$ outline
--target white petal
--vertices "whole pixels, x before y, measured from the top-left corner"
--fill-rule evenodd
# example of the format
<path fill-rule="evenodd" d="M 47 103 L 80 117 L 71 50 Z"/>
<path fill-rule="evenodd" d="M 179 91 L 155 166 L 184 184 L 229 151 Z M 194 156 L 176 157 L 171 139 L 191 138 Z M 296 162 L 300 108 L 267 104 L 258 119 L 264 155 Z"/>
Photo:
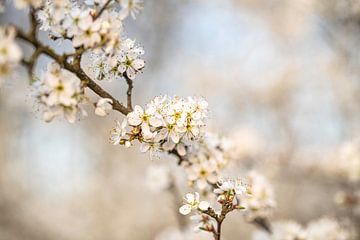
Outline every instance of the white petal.
<path fill-rule="evenodd" d="M 207 209 L 211 206 L 210 205 L 209 203 L 205 201 L 201 201 L 199 205 L 199 209 L 203 211 L 209 210 Z"/>
<path fill-rule="evenodd" d="M 175 143 L 178 143 L 180 139 L 180 137 L 178 133 L 174 131 L 172 131 L 170 132 L 170 136 L 171 140 Z"/>
<path fill-rule="evenodd" d="M 183 206 L 179 208 L 179 212 L 183 215 L 187 215 L 191 212 L 191 208 L 192 209 L 190 205 L 187 204 L 183 205 Z"/>
<path fill-rule="evenodd" d="M 194 194 L 190 193 L 187 193 L 185 196 L 185 200 L 189 203 L 193 203 L 195 199 L 195 198 Z"/>
<path fill-rule="evenodd" d="M 163 125 L 163 121 L 162 120 L 158 118 L 153 116 L 154 117 L 150 117 L 149 122 L 152 126 L 157 127 L 159 127 Z"/>
<path fill-rule="evenodd" d="M 143 153 L 147 152 L 150 148 L 150 145 L 146 143 L 142 143 L 140 146 L 140 151 Z"/>
<path fill-rule="evenodd" d="M 101 107 L 97 107 L 95 110 L 95 114 L 99 116 L 103 117 L 107 115 L 106 111 L 102 108 Z"/>
<path fill-rule="evenodd" d="M 182 144 L 178 144 L 176 147 L 176 149 L 179 155 L 182 156 L 186 155 L 186 150 L 184 145 Z"/>
<path fill-rule="evenodd" d="M 145 64 L 144 60 L 140 59 L 136 59 L 136 61 L 135 59 L 132 65 L 134 68 L 138 70 L 144 67 L 145 65 Z"/>

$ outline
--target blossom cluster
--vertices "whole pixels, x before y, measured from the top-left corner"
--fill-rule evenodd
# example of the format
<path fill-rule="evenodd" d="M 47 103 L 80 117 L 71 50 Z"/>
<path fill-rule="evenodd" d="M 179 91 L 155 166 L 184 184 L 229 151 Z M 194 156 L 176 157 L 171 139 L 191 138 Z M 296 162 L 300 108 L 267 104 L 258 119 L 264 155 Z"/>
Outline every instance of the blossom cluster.
<path fill-rule="evenodd" d="M 85 5 L 77 1 L 63 0 L 56 0 L 54 1 L 46 1 L 44 5 L 37 15 L 41 25 L 40 30 L 49 31 L 52 38 L 59 39 L 66 39 L 71 40 L 74 47 L 95 48 L 103 47 L 107 52 L 111 52 L 114 48 L 119 48 L 123 33 L 122 20 L 130 13 L 138 13 L 142 7 L 142 2 L 133 0 L 123 1 L 114 1 L 120 3 L 123 9 L 119 12 L 116 7 L 102 11 L 99 9 L 106 3 L 103 1 L 85 1 Z"/>
<path fill-rule="evenodd" d="M 269 218 L 273 210 L 276 206 L 276 202 L 274 198 L 274 194 L 272 186 L 264 176 L 260 174 L 255 171 L 251 171 L 247 177 L 251 194 L 248 198 L 243 198 L 241 205 L 246 208 L 245 215 L 247 220 L 251 221 L 257 218 Z"/>
<path fill-rule="evenodd" d="M 186 203 L 179 208 L 179 212 L 184 215 L 187 215 L 193 210 L 207 211 L 210 206 L 210 204 L 206 201 L 200 201 L 200 197 L 199 193 L 195 192 L 194 194 L 190 193 L 187 193 L 184 198 L 185 202 Z"/>
<path fill-rule="evenodd" d="M 265 233 L 261 232 L 255 232 L 253 239 L 256 240 L 302 240 L 321 240 L 325 239 L 332 240 L 351 240 L 355 239 L 355 235 L 351 228 L 340 223 L 334 219 L 325 217 L 318 220 L 312 221 L 305 227 L 293 221 L 289 221 L 277 222 L 272 225 L 272 234 Z"/>
<path fill-rule="evenodd" d="M 214 190 L 214 192 L 217 196 L 217 201 L 221 204 L 232 205 L 234 209 L 238 208 L 240 209 L 244 207 L 239 205 L 241 204 L 243 198 L 245 198 L 249 197 L 251 193 L 249 185 L 246 183 L 241 179 L 237 178 L 238 179 L 232 179 L 220 180 L 218 184 L 217 182 L 218 187 Z"/>
<path fill-rule="evenodd" d="M 193 211 L 196 213 L 190 218 L 197 223 L 196 229 L 200 229 L 204 231 L 211 232 L 215 231 L 214 224 L 220 219 L 225 218 L 226 214 L 236 209 L 246 209 L 240 205 L 242 199 L 248 197 L 249 190 L 247 185 L 239 179 L 226 179 L 228 180 L 220 181 L 217 185 L 217 187 L 214 191 L 216 198 L 218 204 L 220 204 L 220 208 L 219 210 L 212 206 L 210 204 L 208 201 L 200 201 L 200 197 L 199 193 L 195 192 L 194 194 L 190 193 L 186 194 L 184 204 L 179 208 L 179 212 L 184 215 L 188 215 Z"/>
<path fill-rule="evenodd" d="M 136 45 L 134 40 L 127 38 L 122 40 L 119 44 L 117 48 L 115 48 L 111 54 L 103 50 L 92 54 L 92 63 L 90 67 L 94 74 L 94 77 L 98 80 L 105 80 L 112 81 L 113 79 L 124 78 L 125 76 L 132 80 L 135 79 L 136 75 L 143 69 L 145 65 L 145 61 L 141 57 L 144 53 L 143 48 Z"/>
<path fill-rule="evenodd" d="M 20 48 L 16 42 L 15 41 L 15 29 L 10 27 L 0 27 L 0 81 L 2 76 L 7 76 L 17 63 L 18 64 L 22 57 L 22 53 Z"/>
<path fill-rule="evenodd" d="M 129 113 L 125 119 L 121 123 L 117 120 L 117 125 L 112 129 L 110 140 L 115 145 L 120 144 L 128 147 L 132 145 L 134 140 L 138 140 L 141 144 L 140 148 L 141 152 L 170 151 L 175 151 L 181 156 L 185 155 L 187 146 L 194 140 L 200 138 L 208 112 L 208 104 L 204 99 L 191 97 L 185 98 L 165 96 L 157 96 L 149 103 L 148 103 L 144 109 L 138 105 L 134 107 L 134 111 Z"/>
<path fill-rule="evenodd" d="M 72 73 L 62 68 L 56 63 L 50 63 L 48 66 L 46 71 L 41 78 L 40 81 L 35 84 L 37 92 L 36 95 L 40 104 L 44 108 L 43 119 L 46 121 L 51 121 L 57 116 L 63 116 L 71 123 L 75 122 L 78 112 L 86 116 L 86 112 L 81 108 L 81 104 L 85 102 L 86 99 L 79 79 Z"/>
<path fill-rule="evenodd" d="M 219 181 L 220 172 L 227 164 L 229 159 L 227 150 L 229 141 L 224 137 L 222 137 L 214 133 L 207 132 L 204 137 L 200 139 L 191 146 L 186 157 L 187 161 L 184 166 L 186 170 L 187 175 L 190 185 L 197 187 L 201 191 L 209 190 L 210 184 L 215 184 Z"/>

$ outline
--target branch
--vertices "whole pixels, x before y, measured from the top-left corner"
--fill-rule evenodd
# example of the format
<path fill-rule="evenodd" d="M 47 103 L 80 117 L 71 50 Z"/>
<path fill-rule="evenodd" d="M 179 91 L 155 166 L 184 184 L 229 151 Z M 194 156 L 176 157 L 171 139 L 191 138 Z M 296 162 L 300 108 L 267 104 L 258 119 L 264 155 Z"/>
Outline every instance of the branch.
<path fill-rule="evenodd" d="M 128 74 L 124 73 L 124 77 L 128 86 L 127 95 L 127 108 L 132 111 L 133 107 L 132 106 L 132 97 L 133 81 L 126 75 Z"/>
<path fill-rule="evenodd" d="M 104 12 L 112 1 L 113 0 L 108 0 L 99 11 L 94 17 L 94 21 L 95 20 L 99 17 L 100 17 L 103 12 Z"/>
<path fill-rule="evenodd" d="M 18 38 L 31 44 L 36 48 L 35 52 L 37 52 L 36 56 L 38 57 L 40 54 L 44 54 L 56 61 L 56 62 L 62 66 L 67 70 L 73 73 L 88 87 L 99 96 L 103 98 L 109 98 L 113 101 L 112 105 L 113 109 L 120 112 L 126 116 L 132 110 L 127 108 L 110 94 L 95 82 L 84 72 L 80 66 L 80 61 L 81 55 L 76 55 L 75 59 L 74 64 L 71 64 L 66 61 L 67 55 L 59 55 L 52 49 L 44 45 L 39 41 L 35 38 L 32 37 L 25 34 L 19 29 L 17 35 Z M 28 66 L 31 64 L 25 64 Z M 31 62 L 26 62 L 29 63 Z"/>

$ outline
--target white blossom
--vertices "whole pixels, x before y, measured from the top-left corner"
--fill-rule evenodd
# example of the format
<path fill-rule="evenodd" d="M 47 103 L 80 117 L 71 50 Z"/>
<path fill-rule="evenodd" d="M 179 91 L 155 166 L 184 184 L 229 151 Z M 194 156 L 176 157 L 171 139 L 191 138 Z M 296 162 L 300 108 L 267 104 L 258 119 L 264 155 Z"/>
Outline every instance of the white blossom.
<path fill-rule="evenodd" d="M 349 240 L 353 239 L 353 235 L 351 231 L 343 226 L 337 221 L 333 219 L 324 217 L 326 218 L 323 218 L 309 223 L 307 229 L 307 240 L 324 240 L 322 239 L 331 240 Z"/>
<path fill-rule="evenodd" d="M 195 192 L 194 194 L 190 193 L 187 193 L 184 198 L 185 202 L 186 203 L 179 208 L 179 212 L 184 215 L 188 215 L 192 210 L 196 210 L 198 209 L 202 211 L 207 211 L 210 206 L 210 204 L 208 202 L 204 201 L 200 201 L 200 197 L 199 193 Z"/>
<path fill-rule="evenodd" d="M 116 126 L 111 130 L 110 137 L 110 142 L 114 145 L 120 144 L 122 140 L 126 136 L 127 130 L 127 119 L 125 118 L 121 123 L 118 121 L 116 121 Z M 124 144 L 125 146 L 129 146 L 130 142 L 128 141 L 126 141 L 121 144 Z"/>
<path fill-rule="evenodd" d="M 127 134 L 122 137 L 118 144 L 123 144 L 126 142 L 131 142 L 137 139 L 141 144 L 141 151 L 144 152 L 151 150 L 151 152 L 164 151 L 171 151 L 175 150 L 180 155 L 186 155 L 186 149 L 190 142 L 200 137 L 200 133 L 196 138 L 192 135 L 186 134 L 186 130 L 193 121 L 193 113 L 200 110 L 195 107 L 190 107 L 191 103 L 195 105 L 199 103 L 186 99 L 177 97 L 171 98 L 167 96 L 163 96 L 161 97 L 157 97 L 143 108 L 140 106 L 135 106 L 133 111 L 127 115 L 127 120 L 129 127 Z M 204 124 L 207 109 L 202 109 L 203 112 L 200 119 L 196 120 L 198 124 L 195 126 L 201 129 L 206 125 Z M 174 104 L 178 110 L 176 117 L 173 119 L 174 112 L 171 110 L 174 109 Z M 184 120 L 182 117 L 178 117 L 179 115 L 184 116 Z M 198 101 L 203 101 L 200 97 Z"/>
<path fill-rule="evenodd" d="M 143 0 L 120 0 L 120 2 L 122 9 L 120 13 L 120 14 L 123 19 L 127 17 L 129 14 L 134 19 L 136 19 L 136 15 L 140 13 L 142 11 L 143 7 Z"/>
<path fill-rule="evenodd" d="M 64 69 L 61 69 L 57 63 L 49 63 L 47 70 L 43 75 L 39 83 L 37 96 L 41 105 L 45 108 L 43 116 L 44 120 L 48 122 L 52 120 L 56 116 L 62 115 L 71 123 L 75 122 L 77 114 L 80 113 L 83 115 L 87 115 L 81 107 L 81 103 L 84 103 L 85 98 L 82 87 L 81 89 L 80 81 L 74 74 Z"/>
<path fill-rule="evenodd" d="M 187 175 L 189 182 L 192 186 L 196 186 L 200 190 L 204 192 L 210 187 L 209 183 L 214 185 L 219 179 L 219 175 L 222 169 L 227 165 L 229 158 L 228 159 L 227 139 L 211 132 L 206 132 L 204 136 L 189 147 L 187 153 L 186 158 L 190 164 L 184 165 Z"/>
<path fill-rule="evenodd" d="M 243 198 L 240 204 L 246 208 L 245 214 L 248 220 L 252 220 L 256 218 L 265 218 L 269 217 L 276 205 L 274 197 L 273 189 L 272 187 L 265 177 L 261 175 L 255 171 L 251 171 L 247 176 L 249 188 L 249 192 L 251 193 L 247 198 Z"/>
<path fill-rule="evenodd" d="M 10 27 L 0 27 L 0 81 L 3 75 L 4 76 L 5 76 L 10 73 L 13 68 L 18 64 L 22 57 L 22 53 L 20 48 L 18 45 L 15 41 L 15 29 Z"/>
<path fill-rule="evenodd" d="M 280 221 L 272 224 L 272 234 L 267 233 L 260 231 L 256 231 L 254 235 L 253 236 L 253 240 L 307 240 L 307 236 L 306 229 L 305 229 L 299 224 L 293 221 Z"/>
<path fill-rule="evenodd" d="M 93 61 L 91 68 L 95 74 L 95 77 L 99 80 L 107 79 L 107 80 L 111 81 L 114 79 L 120 78 L 121 79 L 125 77 L 134 80 L 141 71 L 145 66 L 145 61 L 141 58 L 144 53 L 143 48 L 136 45 L 135 40 L 127 39 L 129 38 L 120 39 L 116 37 L 111 37 L 108 33 L 107 36 L 118 41 L 113 41 L 112 47 L 106 49 L 99 53 L 95 53 L 92 55 Z"/>
<path fill-rule="evenodd" d="M 242 181 L 242 180 L 238 178 L 236 179 L 232 179 L 220 180 L 218 184 L 217 183 L 218 187 L 214 190 L 214 193 L 218 195 L 217 200 L 220 204 L 231 203 L 235 208 L 240 209 L 244 209 L 245 207 L 241 205 L 242 199 L 243 199 L 250 196 L 249 186 Z"/>

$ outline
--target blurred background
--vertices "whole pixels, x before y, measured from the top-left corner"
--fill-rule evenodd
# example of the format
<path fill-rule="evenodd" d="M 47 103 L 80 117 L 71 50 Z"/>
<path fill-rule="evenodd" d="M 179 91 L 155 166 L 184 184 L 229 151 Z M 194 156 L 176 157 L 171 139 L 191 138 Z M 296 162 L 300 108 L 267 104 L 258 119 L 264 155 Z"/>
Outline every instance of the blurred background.
<path fill-rule="evenodd" d="M 359 210 L 349 212 L 336 206 L 334 194 L 350 185 L 328 171 L 341 145 L 358 137 L 360 132 L 360 0 L 223 0 L 146 0 L 143 13 L 134 21 L 128 18 L 124 25 L 129 37 L 134 38 L 146 49 L 146 70 L 135 80 L 134 103 L 142 105 L 157 95 L 164 94 L 185 96 L 200 95 L 208 100 L 211 112 L 209 127 L 237 142 L 238 156 L 232 164 L 232 172 L 255 168 L 267 177 L 274 187 L 278 206 L 272 219 L 293 219 L 301 223 L 324 216 L 340 217 L 349 216 L 359 225 Z M 8 79 L 0 90 L 0 240 L 26 239 L 31 240 L 156 239 L 162 232 L 179 224 L 177 212 L 181 199 L 169 191 L 155 191 L 147 184 L 153 180 L 146 178 L 149 166 L 155 165 L 168 166 L 175 175 L 183 175 L 182 169 L 176 166 L 176 159 L 169 156 L 151 159 L 147 154 L 141 154 L 136 147 L 127 149 L 109 144 L 108 137 L 115 120 L 124 118 L 115 111 L 107 119 L 94 116 L 92 107 L 87 109 L 90 116 L 72 125 L 61 119 L 48 124 L 43 122 L 34 102 L 25 69 L 19 68 L 14 78 Z M 233 213 L 224 225 L 224 239 L 250 239 L 255 226 L 246 223 L 240 215 Z M 1 23 L 10 22 L 28 28 L 26 11 L 15 10 L 11 5 L 0 16 Z M 124 100 L 126 86 L 123 82 L 100 83 L 118 98 Z M 46 33 L 41 33 L 44 41 L 61 52 L 67 49 L 46 39 Z M 37 66 L 39 74 L 49 60 L 42 56 Z M 177 184 L 182 193 L 187 190 L 181 176 Z M 25 52 L 32 50 L 24 46 Z M 351 188 L 360 186 L 352 183 Z"/>

